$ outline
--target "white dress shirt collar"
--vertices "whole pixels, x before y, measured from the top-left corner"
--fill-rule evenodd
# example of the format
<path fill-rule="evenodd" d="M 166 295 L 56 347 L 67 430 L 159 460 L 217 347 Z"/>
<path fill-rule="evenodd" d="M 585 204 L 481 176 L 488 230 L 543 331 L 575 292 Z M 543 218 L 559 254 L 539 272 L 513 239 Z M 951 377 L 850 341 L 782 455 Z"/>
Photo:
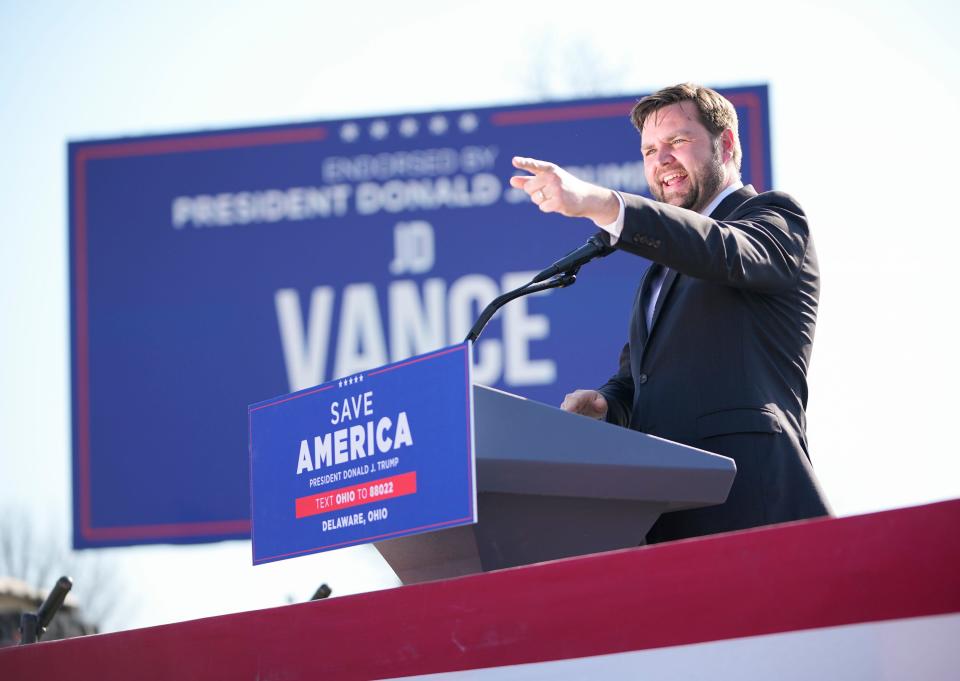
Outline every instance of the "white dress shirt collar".
<path fill-rule="evenodd" d="M 735 191 L 743 187 L 742 181 L 737 180 L 731 184 L 719 193 L 701 213 L 703 216 L 710 216 L 711 214 L 725 198 Z"/>

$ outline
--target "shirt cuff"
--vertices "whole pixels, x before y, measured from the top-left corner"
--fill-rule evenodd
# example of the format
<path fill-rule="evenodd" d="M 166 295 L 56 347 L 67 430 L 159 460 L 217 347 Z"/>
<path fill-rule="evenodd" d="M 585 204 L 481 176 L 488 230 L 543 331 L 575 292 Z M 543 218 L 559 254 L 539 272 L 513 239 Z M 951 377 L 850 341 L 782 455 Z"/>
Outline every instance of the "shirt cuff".
<path fill-rule="evenodd" d="M 625 203 L 619 192 L 614 191 L 619 203 L 619 211 L 617 219 L 613 222 L 607 225 L 606 224 L 599 227 L 610 235 L 610 246 L 616 245 L 622 233 L 625 215 Z"/>

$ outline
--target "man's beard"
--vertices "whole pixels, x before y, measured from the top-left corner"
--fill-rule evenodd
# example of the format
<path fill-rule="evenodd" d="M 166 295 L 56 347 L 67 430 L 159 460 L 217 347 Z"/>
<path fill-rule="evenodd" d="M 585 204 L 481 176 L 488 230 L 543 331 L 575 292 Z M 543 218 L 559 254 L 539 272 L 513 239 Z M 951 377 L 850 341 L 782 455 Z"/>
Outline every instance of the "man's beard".
<path fill-rule="evenodd" d="M 657 201 L 701 212 L 719 192 L 722 186 L 724 178 L 724 173 L 719 144 L 715 144 L 714 153 L 704 165 L 694 171 L 688 171 L 688 177 L 690 181 L 690 190 L 681 197 L 674 196 L 672 200 L 668 200 L 659 181 L 650 190 Z M 679 199 L 679 203 L 674 202 Z"/>

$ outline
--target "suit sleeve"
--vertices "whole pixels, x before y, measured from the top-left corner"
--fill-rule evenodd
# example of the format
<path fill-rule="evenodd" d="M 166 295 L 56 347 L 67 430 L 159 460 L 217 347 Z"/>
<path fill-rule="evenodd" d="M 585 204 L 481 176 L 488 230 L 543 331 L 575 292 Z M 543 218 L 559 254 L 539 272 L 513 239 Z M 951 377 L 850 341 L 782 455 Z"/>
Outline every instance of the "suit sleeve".
<path fill-rule="evenodd" d="M 625 427 L 629 427 L 631 418 L 634 388 L 631 368 L 629 344 L 625 344 L 620 356 L 620 364 L 618 372 L 607 381 L 607 383 L 598 390 L 606 398 L 608 409 L 605 421 Z"/>
<path fill-rule="evenodd" d="M 777 292 L 794 286 L 800 271 L 809 241 L 809 234 L 805 215 L 797 203 L 788 195 L 778 192 L 768 192 L 748 200 L 732 214 L 732 220 L 719 221 L 685 209 L 652 201 L 640 196 L 624 194 L 625 210 L 623 231 L 616 247 L 665 265 L 689 276 L 735 287 L 768 292 Z"/>

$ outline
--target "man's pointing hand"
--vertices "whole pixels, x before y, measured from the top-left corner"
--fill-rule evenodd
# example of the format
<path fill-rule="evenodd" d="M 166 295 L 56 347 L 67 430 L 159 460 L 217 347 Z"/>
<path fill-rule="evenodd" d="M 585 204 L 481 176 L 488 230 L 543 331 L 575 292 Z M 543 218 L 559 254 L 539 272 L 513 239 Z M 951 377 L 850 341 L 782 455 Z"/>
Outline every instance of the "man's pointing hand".
<path fill-rule="evenodd" d="M 513 157 L 513 166 L 532 174 L 525 176 L 514 176 L 510 178 L 511 186 L 523 190 L 544 213 L 556 212 L 569 217 L 582 217 L 590 219 L 598 226 L 608 225 L 618 219 L 620 203 L 613 191 L 581 180 L 555 164 L 525 157 Z"/>

